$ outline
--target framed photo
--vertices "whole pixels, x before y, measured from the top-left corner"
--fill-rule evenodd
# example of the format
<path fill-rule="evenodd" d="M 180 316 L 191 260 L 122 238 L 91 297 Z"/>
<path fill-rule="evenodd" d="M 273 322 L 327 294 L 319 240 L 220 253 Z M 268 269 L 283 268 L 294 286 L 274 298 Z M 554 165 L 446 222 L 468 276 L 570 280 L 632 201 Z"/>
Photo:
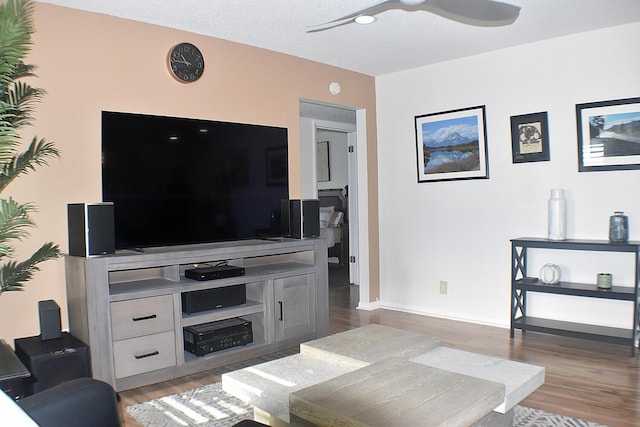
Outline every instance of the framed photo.
<path fill-rule="evenodd" d="M 417 158 L 417 167 L 418 183 L 425 182 L 467 179 L 488 179 L 488 169 L 485 112 L 485 105 L 474 107 L 416 116 L 415 123 Z"/>
<path fill-rule="evenodd" d="M 317 182 L 327 182 L 331 180 L 330 175 L 330 164 L 329 145 L 329 141 L 322 141 L 317 143 L 317 150 L 316 154 L 317 168 Z"/>
<path fill-rule="evenodd" d="M 579 168 L 579 172 L 640 169 L 640 98 L 623 99 L 588 103 L 576 105 Z"/>
<path fill-rule="evenodd" d="M 548 129 L 547 112 L 540 112 L 523 115 L 513 116 L 511 118 L 512 154 L 513 163 L 533 162 L 542 161 L 549 161 L 549 144 Z"/>
<path fill-rule="evenodd" d="M 288 179 L 288 156 L 287 147 L 281 148 L 269 148 L 266 152 L 266 160 L 267 182 L 268 185 L 277 186 L 287 185 Z"/>

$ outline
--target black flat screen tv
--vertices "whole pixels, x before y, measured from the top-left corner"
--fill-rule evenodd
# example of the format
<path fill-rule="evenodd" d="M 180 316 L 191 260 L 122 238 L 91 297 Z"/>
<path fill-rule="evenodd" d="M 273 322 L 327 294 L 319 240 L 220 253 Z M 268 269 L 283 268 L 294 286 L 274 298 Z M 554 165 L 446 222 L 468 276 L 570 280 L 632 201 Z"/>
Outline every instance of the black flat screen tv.
<path fill-rule="evenodd" d="M 280 201 L 288 198 L 288 141 L 286 128 L 195 119 L 102 111 L 102 201 L 114 203 L 114 220 L 116 249 L 135 249 L 281 236 Z"/>

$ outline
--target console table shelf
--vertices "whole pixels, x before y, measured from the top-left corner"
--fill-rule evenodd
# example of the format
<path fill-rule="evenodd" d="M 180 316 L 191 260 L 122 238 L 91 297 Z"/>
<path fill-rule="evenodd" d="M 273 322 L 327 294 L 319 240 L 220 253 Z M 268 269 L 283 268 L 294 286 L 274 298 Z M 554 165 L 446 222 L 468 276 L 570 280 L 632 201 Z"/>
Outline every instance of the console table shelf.
<path fill-rule="evenodd" d="M 519 289 L 527 291 L 549 293 L 554 294 L 571 295 L 607 299 L 634 301 L 635 297 L 634 287 L 617 286 L 613 286 L 609 289 L 604 289 L 598 288 L 596 284 L 590 284 L 567 282 L 561 282 L 551 285 L 540 282 L 532 283 L 524 283 L 518 279 L 516 286 Z"/>
<path fill-rule="evenodd" d="M 631 346 L 632 355 L 636 354 L 640 329 L 640 321 L 638 317 L 640 276 L 640 242 L 613 243 L 606 240 L 585 240 L 573 239 L 558 241 L 539 238 L 520 238 L 511 240 L 511 320 L 510 335 L 513 339 L 515 329 L 526 330 Z M 634 283 L 630 286 L 614 286 L 609 289 L 599 289 L 596 284 L 566 282 L 550 285 L 529 278 L 527 274 L 527 255 L 529 249 L 543 249 L 627 253 L 634 253 Z M 527 292 L 532 292 L 612 300 L 627 301 L 633 303 L 633 317 L 630 329 L 618 328 L 533 317 L 527 315 Z"/>
<path fill-rule="evenodd" d="M 246 304 L 242 306 L 211 310 L 189 315 L 185 314 L 182 315 L 182 326 L 191 326 L 199 324 L 206 323 L 227 318 L 247 316 L 252 314 L 261 313 L 264 311 L 264 306 L 262 302 L 253 301 L 247 300 Z"/>
<path fill-rule="evenodd" d="M 569 322 L 527 316 L 523 316 L 514 321 L 514 328 L 524 330 L 547 333 L 577 338 L 585 338 L 598 341 L 626 345 L 632 345 L 633 335 L 632 330 L 579 323 Z"/>

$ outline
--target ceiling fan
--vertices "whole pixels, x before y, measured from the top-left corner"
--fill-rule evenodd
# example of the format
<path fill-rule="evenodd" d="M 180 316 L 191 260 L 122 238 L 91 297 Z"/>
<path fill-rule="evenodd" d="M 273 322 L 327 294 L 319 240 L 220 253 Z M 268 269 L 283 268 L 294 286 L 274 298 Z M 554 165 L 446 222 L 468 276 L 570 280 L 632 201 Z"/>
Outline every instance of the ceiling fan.
<path fill-rule="evenodd" d="M 388 10 L 397 9 L 408 11 L 427 11 L 451 20 L 465 24 L 486 27 L 493 27 L 510 25 L 518 18 L 521 7 L 493 0 L 383 0 L 363 9 L 324 23 L 308 26 L 307 33 L 318 32 L 355 22 L 357 18 L 365 16 L 373 16 Z"/>

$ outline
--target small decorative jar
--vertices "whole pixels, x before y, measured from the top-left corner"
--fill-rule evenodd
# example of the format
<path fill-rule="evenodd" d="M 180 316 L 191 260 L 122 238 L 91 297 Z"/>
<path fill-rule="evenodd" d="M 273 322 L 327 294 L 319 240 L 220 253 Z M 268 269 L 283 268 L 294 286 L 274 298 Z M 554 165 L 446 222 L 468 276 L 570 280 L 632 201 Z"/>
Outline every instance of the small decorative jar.
<path fill-rule="evenodd" d="M 555 264 L 549 263 L 543 266 L 540 271 L 540 281 L 545 284 L 556 284 L 560 281 L 561 275 L 561 271 L 559 266 Z"/>
<path fill-rule="evenodd" d="M 601 289 L 610 289 L 612 286 L 612 275 L 609 273 L 598 273 L 597 276 L 597 287 Z"/>
<path fill-rule="evenodd" d="M 610 218 L 609 227 L 609 240 L 612 242 L 628 242 L 628 217 L 624 213 L 620 211 L 616 211 Z"/>

